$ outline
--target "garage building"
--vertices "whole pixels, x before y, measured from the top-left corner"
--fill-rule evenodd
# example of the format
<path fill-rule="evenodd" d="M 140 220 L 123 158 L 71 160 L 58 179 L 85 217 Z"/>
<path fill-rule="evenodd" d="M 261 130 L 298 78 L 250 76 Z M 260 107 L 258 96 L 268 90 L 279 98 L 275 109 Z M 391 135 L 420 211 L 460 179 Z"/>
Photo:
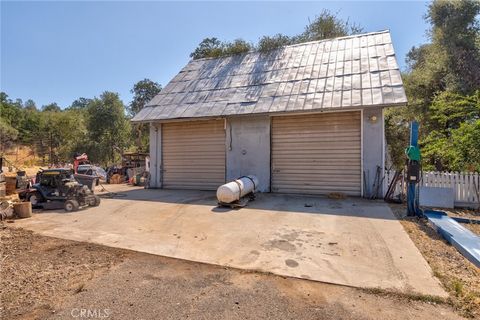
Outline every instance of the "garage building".
<path fill-rule="evenodd" d="M 151 188 L 216 190 L 219 185 L 244 175 L 256 175 L 260 180 L 259 190 L 265 192 L 309 194 L 327 194 L 331 192 L 341 192 L 351 196 L 371 195 L 377 168 L 384 169 L 385 149 L 383 108 L 406 105 L 406 98 L 389 31 L 384 31 L 286 46 L 267 53 L 253 52 L 221 58 L 191 60 L 152 101 L 134 117 L 132 121 L 150 123 Z"/>

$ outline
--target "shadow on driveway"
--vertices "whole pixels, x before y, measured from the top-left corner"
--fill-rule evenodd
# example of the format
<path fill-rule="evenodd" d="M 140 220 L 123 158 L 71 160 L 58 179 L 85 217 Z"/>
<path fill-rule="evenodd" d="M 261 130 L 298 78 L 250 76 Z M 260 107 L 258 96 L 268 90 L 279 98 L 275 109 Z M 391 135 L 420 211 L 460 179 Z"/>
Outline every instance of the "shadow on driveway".
<path fill-rule="evenodd" d="M 258 193 L 255 200 L 248 203 L 246 208 L 260 210 L 301 213 L 322 214 L 392 220 L 396 220 L 388 208 L 387 204 L 380 200 L 369 200 L 356 197 L 349 197 L 345 199 L 331 199 L 325 196 L 281 194 L 275 193 Z M 100 196 L 115 200 L 150 201 L 163 203 L 182 204 L 201 205 L 212 206 L 211 212 L 215 213 L 225 213 L 238 211 L 243 209 L 234 209 L 218 206 L 215 191 L 180 190 L 168 189 L 146 189 L 122 185 L 110 185 L 106 188 L 114 195 L 112 197 L 105 193 L 98 193 Z M 369 210 L 380 206 L 385 206 L 385 210 Z"/>

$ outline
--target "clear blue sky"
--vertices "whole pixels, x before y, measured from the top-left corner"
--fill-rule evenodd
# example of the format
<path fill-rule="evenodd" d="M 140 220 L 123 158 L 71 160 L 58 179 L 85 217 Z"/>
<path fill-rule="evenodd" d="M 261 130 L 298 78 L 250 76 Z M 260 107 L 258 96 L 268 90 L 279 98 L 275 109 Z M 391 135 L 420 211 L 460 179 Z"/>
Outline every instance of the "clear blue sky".
<path fill-rule="evenodd" d="M 253 42 L 263 35 L 272 35 L 279 32 L 290 35 L 301 33 L 308 20 L 325 8 L 339 13 L 340 17 L 359 23 L 367 32 L 391 29 L 398 60 L 403 68 L 405 56 L 411 46 L 426 42 L 425 31 L 428 27 L 423 18 L 428 5 L 423 2 L 213 2 L 9 2 L 1 1 L 1 90 L 6 92 L 11 98 L 32 99 L 40 106 L 55 101 L 62 107 L 68 106 L 75 98 L 97 96 L 106 90 L 118 92 L 125 103 L 131 100 L 130 90 L 134 83 L 144 78 L 149 78 L 164 85 L 188 62 L 190 53 L 203 38 L 213 36 L 223 40 L 232 40 L 240 37 Z"/>

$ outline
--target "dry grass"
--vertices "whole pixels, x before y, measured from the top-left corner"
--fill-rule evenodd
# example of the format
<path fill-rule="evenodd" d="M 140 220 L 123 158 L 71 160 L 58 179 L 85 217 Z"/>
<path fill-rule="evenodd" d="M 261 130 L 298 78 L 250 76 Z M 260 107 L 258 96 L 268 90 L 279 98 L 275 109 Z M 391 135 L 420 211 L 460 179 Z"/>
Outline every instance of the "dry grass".
<path fill-rule="evenodd" d="M 480 270 L 461 255 L 454 247 L 449 244 L 429 226 L 426 220 L 414 217 L 405 217 L 406 208 L 402 205 L 392 204 L 389 206 L 400 221 L 412 240 L 420 251 L 429 264 L 433 271 L 435 276 L 439 279 L 449 294 L 449 303 L 459 311 L 464 316 L 470 318 L 480 318 Z"/>

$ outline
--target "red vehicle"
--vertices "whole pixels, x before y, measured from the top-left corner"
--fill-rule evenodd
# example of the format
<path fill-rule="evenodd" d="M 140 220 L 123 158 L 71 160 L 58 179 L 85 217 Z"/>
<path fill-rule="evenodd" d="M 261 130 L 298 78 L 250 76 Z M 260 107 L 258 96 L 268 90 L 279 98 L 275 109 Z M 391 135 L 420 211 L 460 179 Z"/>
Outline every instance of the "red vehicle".
<path fill-rule="evenodd" d="M 74 162 L 73 167 L 75 175 L 77 172 L 78 174 L 78 169 L 79 165 L 90 164 L 90 162 L 88 159 L 88 155 L 85 153 L 81 153 L 83 154 L 76 153 L 74 157 Z"/>

